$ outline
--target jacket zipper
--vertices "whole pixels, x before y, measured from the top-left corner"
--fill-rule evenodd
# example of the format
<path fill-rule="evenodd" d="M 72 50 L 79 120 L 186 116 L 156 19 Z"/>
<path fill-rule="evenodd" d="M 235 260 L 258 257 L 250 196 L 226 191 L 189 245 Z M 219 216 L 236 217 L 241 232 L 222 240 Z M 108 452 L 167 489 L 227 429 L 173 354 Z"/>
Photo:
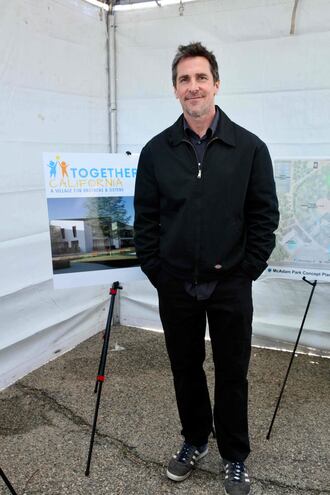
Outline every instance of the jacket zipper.
<path fill-rule="evenodd" d="M 189 140 L 183 139 L 183 142 L 188 143 L 192 148 L 194 152 L 196 158 L 198 170 L 197 178 L 200 179 L 202 174 L 201 165 L 203 165 L 199 162 L 197 154 L 195 149 L 193 145 Z"/>
<path fill-rule="evenodd" d="M 183 142 L 185 142 L 189 144 L 193 149 L 196 158 L 198 170 L 197 179 L 201 180 L 202 176 L 202 164 L 203 163 L 199 162 L 197 154 L 195 149 L 193 145 L 189 140 L 183 139 Z M 198 266 L 197 258 L 195 259 L 194 280 L 194 284 L 198 286 L 198 277 L 199 273 Z M 212 142 L 218 140 L 216 139 L 220 139 L 217 137 L 212 139 L 207 143 L 203 157 L 203 162 L 207 149 Z M 199 240 L 199 245 L 200 243 L 200 238 Z"/>
<path fill-rule="evenodd" d="M 197 154 L 195 149 L 193 145 L 189 140 L 183 139 L 183 142 L 185 142 L 189 144 L 192 147 L 196 158 L 198 170 L 197 178 L 200 179 L 202 178 L 202 164 L 203 163 L 199 162 Z M 211 143 L 219 139 L 220 138 L 216 137 L 214 138 L 213 138 L 207 143 L 204 154 L 203 159 L 203 161 L 207 150 L 207 149 Z"/>

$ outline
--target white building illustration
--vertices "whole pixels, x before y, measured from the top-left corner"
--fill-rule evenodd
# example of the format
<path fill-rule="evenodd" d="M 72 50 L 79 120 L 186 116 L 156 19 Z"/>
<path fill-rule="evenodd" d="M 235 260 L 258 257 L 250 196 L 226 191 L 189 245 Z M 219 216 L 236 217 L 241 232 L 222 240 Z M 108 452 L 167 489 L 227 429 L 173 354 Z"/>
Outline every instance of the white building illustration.
<path fill-rule="evenodd" d="M 121 222 L 112 222 L 111 219 L 106 219 L 101 223 L 99 218 L 93 219 L 72 219 L 74 220 L 63 219 L 51 220 L 50 225 L 51 243 L 53 255 L 57 255 L 75 253 L 84 253 L 129 247 L 133 246 L 133 227 Z"/>

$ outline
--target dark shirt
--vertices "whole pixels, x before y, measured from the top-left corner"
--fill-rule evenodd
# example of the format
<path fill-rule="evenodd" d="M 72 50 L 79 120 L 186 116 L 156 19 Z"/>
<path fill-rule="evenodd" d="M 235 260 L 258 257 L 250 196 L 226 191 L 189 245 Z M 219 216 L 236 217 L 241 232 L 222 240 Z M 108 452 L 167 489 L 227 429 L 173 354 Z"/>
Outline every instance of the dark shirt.
<path fill-rule="evenodd" d="M 184 121 L 184 129 L 186 136 L 191 143 L 194 147 L 199 163 L 202 164 L 205 151 L 209 142 L 212 138 L 218 125 L 219 119 L 220 114 L 218 109 L 216 109 L 216 113 L 212 122 L 210 126 L 207 130 L 205 135 L 203 137 L 199 137 L 189 126 L 185 118 Z"/>
<path fill-rule="evenodd" d="M 216 107 L 216 113 L 212 122 L 206 133 L 203 137 L 199 137 L 189 126 L 185 118 L 184 121 L 184 130 L 186 136 L 194 147 L 199 164 L 202 166 L 203 159 L 207 146 L 209 142 L 212 138 L 218 125 L 220 112 Z M 206 300 L 211 296 L 215 289 L 217 285 L 218 281 L 216 280 L 214 281 L 197 284 L 191 282 L 185 281 L 185 289 L 188 294 L 198 300 Z"/>

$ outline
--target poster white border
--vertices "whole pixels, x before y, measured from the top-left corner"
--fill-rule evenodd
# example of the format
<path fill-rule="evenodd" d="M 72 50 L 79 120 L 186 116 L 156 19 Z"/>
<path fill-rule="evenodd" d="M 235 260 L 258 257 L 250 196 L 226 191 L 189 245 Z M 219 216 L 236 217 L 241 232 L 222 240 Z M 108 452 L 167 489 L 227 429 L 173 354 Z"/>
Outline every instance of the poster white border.
<path fill-rule="evenodd" d="M 80 153 L 61 151 L 43 152 L 43 165 L 47 200 L 51 199 L 91 197 L 134 197 L 135 179 L 139 154 L 113 153 Z M 113 281 L 126 282 L 142 279 L 146 278 L 138 265 L 133 267 L 114 268 L 76 272 L 60 273 L 54 273 L 52 266 L 54 288 L 58 289 L 65 288 L 76 288 L 85 286 L 104 285 L 112 286 Z M 51 173 L 49 163 L 55 160 L 55 167 Z M 67 164 L 62 172 L 60 165 L 60 160 Z"/>

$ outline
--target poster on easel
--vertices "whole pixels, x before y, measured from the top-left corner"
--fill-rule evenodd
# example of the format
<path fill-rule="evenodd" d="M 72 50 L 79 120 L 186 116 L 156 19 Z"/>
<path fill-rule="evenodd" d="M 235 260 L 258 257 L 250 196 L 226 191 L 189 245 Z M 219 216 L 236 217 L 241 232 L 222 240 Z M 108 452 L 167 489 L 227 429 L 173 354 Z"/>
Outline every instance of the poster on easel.
<path fill-rule="evenodd" d="M 280 223 L 276 235 L 276 246 L 269 261 L 269 265 L 262 276 L 281 278 L 300 279 L 304 277 L 322 282 L 330 282 L 330 158 L 309 158 L 301 157 L 299 158 L 283 158 L 274 160 L 274 173 L 280 210 Z"/>
<path fill-rule="evenodd" d="M 122 282 L 143 278 L 136 255 L 133 239 L 134 210 L 133 205 L 135 179 L 137 168 L 138 154 L 83 153 L 45 152 L 43 157 L 52 259 L 54 288 L 65 288 L 92 285 L 111 285 L 114 280 Z"/>

